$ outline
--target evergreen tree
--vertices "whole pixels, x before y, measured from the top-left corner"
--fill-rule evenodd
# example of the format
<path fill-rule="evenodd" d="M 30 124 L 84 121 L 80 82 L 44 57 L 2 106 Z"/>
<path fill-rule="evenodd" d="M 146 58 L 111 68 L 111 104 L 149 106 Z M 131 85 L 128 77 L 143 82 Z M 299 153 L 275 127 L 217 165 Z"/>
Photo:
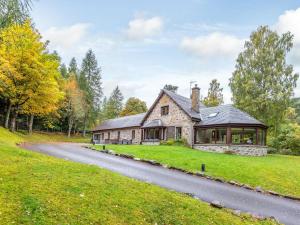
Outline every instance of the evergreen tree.
<path fill-rule="evenodd" d="M 85 112 L 83 128 L 83 135 L 85 135 L 85 131 L 87 126 L 92 125 L 100 115 L 101 104 L 102 92 L 101 74 L 101 70 L 98 66 L 98 63 L 96 59 L 95 54 L 90 49 L 86 54 L 85 58 L 83 59 L 82 64 L 81 70 L 79 78 L 79 86 L 83 91 L 85 95 L 85 106 L 86 104 Z"/>
<path fill-rule="evenodd" d="M 107 102 L 104 110 L 105 112 L 105 117 L 106 119 L 110 119 L 114 118 L 119 117 L 120 113 L 122 110 L 123 104 L 123 100 L 124 98 L 118 86 L 117 86 L 113 91 Z"/>
<path fill-rule="evenodd" d="M 32 1 L 30 0 L 0 0 L 0 28 L 3 28 L 11 25 L 16 23 L 18 24 L 22 24 L 27 20 L 25 19 L 29 19 L 29 13 L 31 10 L 32 5 Z"/>
<path fill-rule="evenodd" d="M 74 58 L 76 57 L 73 57 L 70 62 L 69 65 L 68 69 L 68 73 L 72 73 L 76 75 L 76 78 L 78 78 L 78 72 L 79 72 L 76 59 Z"/>
<path fill-rule="evenodd" d="M 178 86 L 175 86 L 170 84 L 166 84 L 163 89 L 171 91 L 175 93 L 177 92 L 178 88 Z"/>
<path fill-rule="evenodd" d="M 285 113 L 290 104 L 290 100 L 299 75 L 293 72 L 293 66 L 286 63 L 286 55 L 291 49 L 293 45 L 292 41 L 293 37 L 289 32 L 279 35 L 275 32 L 271 31 L 267 26 L 262 26 L 252 33 L 249 40 L 245 44 L 245 50 L 238 56 L 232 78 L 230 80 L 230 87 L 232 91 L 234 104 L 239 108 L 245 111 L 264 122 L 272 128 L 276 137 L 281 122 L 283 121 Z"/>
<path fill-rule="evenodd" d="M 93 54 L 92 50 L 88 50 L 84 59 L 83 59 L 81 71 L 81 76 L 84 76 L 85 79 L 88 87 L 91 90 L 87 90 L 85 91 L 89 91 L 91 96 L 93 105 L 96 110 L 100 109 L 102 94 L 103 96 L 101 77 L 101 70 L 99 66 L 98 68 L 98 63 L 94 53 Z M 80 79 L 84 80 L 83 77 Z"/>
<path fill-rule="evenodd" d="M 63 78 L 67 79 L 69 76 L 68 75 L 68 71 L 66 66 L 63 62 L 63 64 L 61 64 L 59 69 L 61 74 Z"/>
<path fill-rule="evenodd" d="M 223 103 L 223 93 L 222 95 L 223 88 L 220 88 L 220 83 L 216 80 L 218 79 L 213 79 L 210 84 L 210 88 L 209 88 L 207 97 L 204 98 L 204 104 L 209 107 L 216 106 L 217 106 Z"/>

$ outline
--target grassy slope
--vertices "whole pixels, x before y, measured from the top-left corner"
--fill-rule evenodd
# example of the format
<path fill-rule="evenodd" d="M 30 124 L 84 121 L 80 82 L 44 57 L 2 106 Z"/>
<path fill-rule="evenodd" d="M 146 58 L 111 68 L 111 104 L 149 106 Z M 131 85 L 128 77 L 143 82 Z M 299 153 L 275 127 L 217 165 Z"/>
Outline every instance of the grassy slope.
<path fill-rule="evenodd" d="M 39 132 L 35 132 L 31 135 L 29 135 L 23 132 L 19 132 L 13 133 L 9 132 L 5 129 L 2 127 L 0 127 L 0 138 L 1 142 L 8 143 L 32 142 L 69 142 L 86 143 L 90 143 L 90 138 L 89 136 L 85 137 L 79 136 L 73 136 L 69 139 L 65 134 L 59 133 L 51 133 Z"/>
<path fill-rule="evenodd" d="M 23 141 L 21 137 L 12 134 L 0 128 L 0 224 L 102 224 L 221 224 L 271 224 L 270 220 L 261 222 L 245 217 L 239 218 L 224 210 L 214 209 L 207 204 L 175 192 L 168 191 L 162 188 L 130 179 L 97 167 L 70 162 L 21 149 L 15 146 L 16 142 Z"/>
<path fill-rule="evenodd" d="M 265 189 L 276 191 L 280 193 L 300 196 L 300 157 L 296 156 L 270 155 L 263 157 L 252 157 L 203 152 L 180 146 L 154 146 L 132 145 L 111 145 L 106 147 L 120 153 L 128 153 L 140 158 L 157 160 L 162 163 L 192 171 L 200 171 L 201 164 L 205 162 L 206 166 L 207 174 L 216 177 L 221 177 L 227 180 L 233 180 L 253 186 L 260 186 Z"/>

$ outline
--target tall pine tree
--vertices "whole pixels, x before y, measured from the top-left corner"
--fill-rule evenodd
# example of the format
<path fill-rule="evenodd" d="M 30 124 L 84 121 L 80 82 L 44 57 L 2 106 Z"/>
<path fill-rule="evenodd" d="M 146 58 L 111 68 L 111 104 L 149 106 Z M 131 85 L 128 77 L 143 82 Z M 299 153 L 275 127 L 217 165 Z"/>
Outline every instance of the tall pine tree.
<path fill-rule="evenodd" d="M 110 119 L 114 118 L 119 117 L 122 110 L 123 104 L 123 100 L 124 98 L 118 86 L 112 91 L 112 92 L 106 104 L 104 111 L 105 117 L 106 119 Z"/>
<path fill-rule="evenodd" d="M 98 68 L 98 63 L 94 53 L 89 49 L 85 57 L 82 62 L 80 75 L 79 80 L 79 84 L 80 88 L 84 91 L 85 95 L 86 106 L 83 129 L 83 135 L 85 135 L 85 130 L 88 125 L 92 125 L 91 123 L 96 120 L 99 115 L 100 111 L 102 95 L 103 95 L 102 89 L 101 74 L 101 70 L 99 66 Z"/>
<path fill-rule="evenodd" d="M 79 71 L 76 59 L 74 58 L 76 57 L 73 57 L 70 62 L 69 64 L 68 71 L 69 74 L 72 73 L 76 75 L 76 78 L 78 78 Z"/>

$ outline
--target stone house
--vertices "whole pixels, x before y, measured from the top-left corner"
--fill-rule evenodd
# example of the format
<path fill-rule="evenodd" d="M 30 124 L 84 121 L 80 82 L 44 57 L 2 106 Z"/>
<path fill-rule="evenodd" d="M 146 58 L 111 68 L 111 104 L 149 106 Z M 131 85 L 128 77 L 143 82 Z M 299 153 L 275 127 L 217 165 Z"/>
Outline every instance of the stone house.
<path fill-rule="evenodd" d="M 150 108 L 146 113 L 122 117 L 105 121 L 93 130 L 93 139 L 95 143 L 99 143 L 106 144 L 110 143 L 121 144 L 148 144 L 158 145 L 162 140 L 175 139 L 175 140 L 184 139 L 192 148 L 210 151 L 234 153 L 245 155 L 263 155 L 267 154 L 266 139 L 267 126 L 244 112 L 231 105 L 222 105 L 214 107 L 206 107 L 199 100 L 200 90 L 196 85 L 192 90 L 191 98 L 187 98 L 167 90 L 162 90 Z"/>

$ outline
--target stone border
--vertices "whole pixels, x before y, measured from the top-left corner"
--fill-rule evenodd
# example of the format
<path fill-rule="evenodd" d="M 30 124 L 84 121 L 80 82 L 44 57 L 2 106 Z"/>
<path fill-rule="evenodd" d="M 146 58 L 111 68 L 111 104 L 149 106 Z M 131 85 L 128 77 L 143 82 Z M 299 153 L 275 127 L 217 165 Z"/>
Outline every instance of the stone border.
<path fill-rule="evenodd" d="M 262 189 L 260 186 L 255 187 L 255 188 L 246 184 L 235 182 L 237 181 L 230 180 L 232 181 L 227 181 L 221 178 L 209 176 L 204 174 L 205 173 L 198 172 L 194 172 L 188 171 L 184 169 L 171 166 L 162 164 L 154 160 L 150 160 L 137 158 L 132 155 L 128 154 L 116 153 L 115 151 L 111 150 L 98 150 L 92 147 L 86 146 L 82 146 L 85 147 L 85 148 L 104 153 L 124 158 L 131 159 L 135 161 L 138 161 L 150 164 L 156 166 L 158 166 L 185 173 L 191 175 L 215 181 L 228 184 L 246 189 L 265 194 L 267 194 L 284 198 L 297 201 L 300 201 L 300 197 L 288 195 L 284 195 L 276 192 L 275 191 L 267 190 Z"/>

